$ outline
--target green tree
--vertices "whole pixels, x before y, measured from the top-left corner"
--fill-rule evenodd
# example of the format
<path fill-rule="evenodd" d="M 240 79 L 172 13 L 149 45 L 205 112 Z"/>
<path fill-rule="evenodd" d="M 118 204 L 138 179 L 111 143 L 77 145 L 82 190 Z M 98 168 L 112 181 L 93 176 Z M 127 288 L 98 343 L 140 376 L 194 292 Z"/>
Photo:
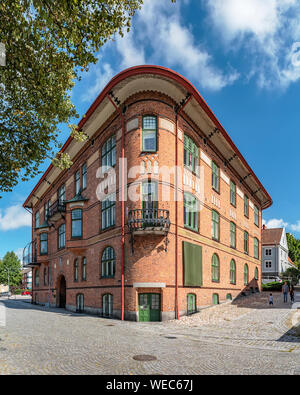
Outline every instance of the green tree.
<path fill-rule="evenodd" d="M 288 233 L 287 234 L 287 239 L 289 251 L 289 256 L 291 260 L 295 263 L 298 268 L 300 268 L 300 240 L 296 239 L 292 234 Z"/>
<path fill-rule="evenodd" d="M 298 268 L 294 267 L 290 267 L 284 273 L 283 272 L 281 276 L 284 280 L 284 278 L 288 277 L 292 279 L 292 284 L 297 285 L 300 277 L 300 272 Z"/>
<path fill-rule="evenodd" d="M 103 45 L 117 34 L 122 36 L 123 32 L 130 29 L 131 21 L 135 13 L 143 4 L 143 0 L 6 0 L 0 2 L 0 42 L 6 46 L 6 65 L 0 67 L 0 191 L 11 191 L 20 178 L 24 181 L 37 174 L 39 165 L 48 157 L 53 158 L 57 149 L 61 147 L 57 141 L 60 123 L 70 123 L 74 119 L 79 117 L 70 99 L 70 92 L 76 79 L 80 79 L 79 73 L 89 69 L 89 65 L 97 62 L 96 54 Z M 53 164 L 66 169 L 71 163 L 68 156 L 59 154 L 54 160 Z M 71 124 L 71 135 L 76 139 L 82 140 L 86 137 Z"/>
<path fill-rule="evenodd" d="M 3 259 L 3 260 L 0 261 L 0 283 L 4 285 L 17 286 L 19 286 L 22 278 L 22 272 L 21 274 L 22 267 L 19 259 L 14 252 L 7 252 Z"/>

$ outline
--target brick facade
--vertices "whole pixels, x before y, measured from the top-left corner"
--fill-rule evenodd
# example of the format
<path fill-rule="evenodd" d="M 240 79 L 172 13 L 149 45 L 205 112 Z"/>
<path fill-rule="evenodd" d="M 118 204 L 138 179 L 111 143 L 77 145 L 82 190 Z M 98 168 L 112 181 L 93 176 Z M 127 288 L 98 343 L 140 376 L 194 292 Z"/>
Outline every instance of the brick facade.
<path fill-rule="evenodd" d="M 213 304 L 213 294 L 218 294 L 220 302 L 225 301 L 228 294 L 234 298 L 242 292 L 261 290 L 261 203 L 252 196 L 252 192 L 241 181 L 240 175 L 235 172 L 229 164 L 224 164 L 225 159 L 214 144 L 203 139 L 203 132 L 184 111 L 179 117 L 178 164 L 182 172 L 178 206 L 178 308 L 180 316 L 187 313 L 187 294 L 195 294 L 197 308 Z M 121 156 L 122 144 L 121 133 L 122 125 L 120 116 L 116 111 L 82 148 L 76 156 L 72 167 L 60 175 L 33 208 L 33 219 L 39 210 L 40 224 L 44 222 L 44 204 L 49 200 L 56 201 L 58 188 L 65 183 L 67 201 L 75 197 L 75 172 L 87 163 L 87 186 L 81 195 L 88 200 L 66 203 L 66 213 L 56 221 L 48 228 L 33 229 L 33 239 L 37 239 L 38 265 L 33 270 L 33 301 L 37 303 L 48 303 L 49 294 L 51 305 L 59 305 L 61 275 L 66 279 L 66 308 L 76 311 L 76 295 L 84 294 L 84 311 L 102 315 L 102 298 L 104 294 L 113 295 L 113 316 L 121 318 L 121 304 L 122 214 L 119 185 L 119 165 L 118 160 Z M 125 154 L 129 169 L 144 162 L 146 166 L 145 174 L 129 175 L 127 182 L 127 191 L 135 189 L 140 193 L 142 180 L 146 180 L 151 176 L 158 184 L 158 208 L 169 210 L 171 222 L 166 253 L 166 235 L 134 235 L 133 252 L 129 227 L 125 227 L 125 302 L 125 319 L 138 319 L 139 313 L 138 294 L 158 292 L 161 296 L 161 319 L 175 319 L 176 277 L 175 254 L 176 240 L 175 233 L 176 223 L 175 219 L 174 174 L 166 184 L 156 172 L 156 166 L 175 166 L 175 124 L 174 101 L 167 95 L 152 91 L 138 92 L 126 99 L 125 126 Z M 100 181 L 96 175 L 101 163 L 101 149 L 105 141 L 112 135 L 116 136 L 116 169 L 117 180 L 115 226 L 101 231 L 101 203 L 95 194 Z M 184 274 L 183 241 L 202 246 L 202 287 L 185 287 L 183 278 Z M 183 188 L 198 196 L 201 209 L 199 213 L 199 232 L 191 230 L 184 226 Z M 143 115 L 156 115 L 158 120 L 157 137 L 157 153 L 143 153 L 141 149 Z M 199 163 L 201 171 L 199 177 L 184 167 L 184 135 L 190 136 L 199 149 Z M 101 259 L 103 251 L 108 245 L 114 249 L 116 259 L 114 278 L 101 278 Z M 77 208 L 83 209 L 82 238 L 71 240 L 71 211 Z M 212 239 L 212 209 L 220 214 L 220 240 L 216 241 Z M 219 194 L 212 189 L 212 160 L 220 167 L 220 189 Z M 219 256 L 220 274 L 218 283 L 212 280 L 212 257 L 215 253 Z M 48 254 L 40 256 L 40 233 L 48 233 Z M 65 248 L 58 249 L 58 227 L 65 222 Z M 142 208 L 142 201 L 133 202 L 129 200 L 125 203 L 126 212 L 125 222 L 127 223 L 129 210 Z M 230 202 L 230 179 L 237 185 L 236 208 Z M 230 247 L 230 222 L 236 224 L 236 249 Z M 233 258 L 236 265 L 236 281 L 233 285 L 230 280 L 230 263 Z M 244 214 L 244 193 L 250 198 L 249 219 Z M 244 231 L 249 233 L 249 255 L 244 253 Z M 162 201 L 162 194 L 165 187 L 170 187 L 171 195 L 169 201 Z M 87 279 L 82 281 L 82 264 L 84 256 L 87 263 Z M 254 237 L 259 240 L 259 257 L 254 259 Z M 78 282 L 74 280 L 74 262 L 77 257 L 79 264 Z M 259 209 L 259 227 L 254 222 L 254 203 Z M 249 269 L 249 283 L 244 285 L 244 268 L 246 263 Z M 39 284 L 35 284 L 36 270 L 38 270 Z M 151 168 L 147 168 L 147 161 L 151 161 Z M 260 276 L 255 280 L 255 269 Z M 49 267 L 51 280 L 49 285 Z"/>

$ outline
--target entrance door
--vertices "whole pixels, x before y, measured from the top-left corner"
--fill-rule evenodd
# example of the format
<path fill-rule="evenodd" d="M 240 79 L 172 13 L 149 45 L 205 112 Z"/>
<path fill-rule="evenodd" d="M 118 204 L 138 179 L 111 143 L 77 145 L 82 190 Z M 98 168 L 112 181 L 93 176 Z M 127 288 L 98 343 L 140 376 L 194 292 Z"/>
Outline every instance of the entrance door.
<path fill-rule="evenodd" d="M 59 293 L 59 307 L 61 308 L 65 308 L 66 306 L 66 281 L 64 276 L 62 276 L 60 280 Z"/>
<path fill-rule="evenodd" d="M 142 322 L 149 322 L 160 321 L 161 309 L 161 305 L 160 294 L 139 294 L 139 321 Z"/>
<path fill-rule="evenodd" d="M 76 298 L 76 311 L 79 313 L 83 313 L 84 311 L 84 295 L 82 294 L 78 294 Z"/>
<path fill-rule="evenodd" d="M 196 295 L 192 294 L 188 294 L 187 297 L 187 313 L 188 315 L 193 314 L 196 312 Z"/>

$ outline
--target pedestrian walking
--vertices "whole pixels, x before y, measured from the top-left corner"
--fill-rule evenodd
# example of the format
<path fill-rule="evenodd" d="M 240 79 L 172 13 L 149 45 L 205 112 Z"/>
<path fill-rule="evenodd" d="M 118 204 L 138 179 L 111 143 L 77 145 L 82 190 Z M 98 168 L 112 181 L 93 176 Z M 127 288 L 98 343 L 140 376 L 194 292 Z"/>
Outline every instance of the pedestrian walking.
<path fill-rule="evenodd" d="M 292 285 L 290 289 L 290 295 L 291 303 L 294 303 L 294 286 Z"/>
<path fill-rule="evenodd" d="M 269 305 L 273 305 L 273 297 L 272 292 L 269 297 Z"/>
<path fill-rule="evenodd" d="M 284 281 L 284 286 L 283 284 L 282 290 L 284 297 L 284 303 L 287 303 L 288 300 L 289 286 L 286 281 L 285 283 Z"/>

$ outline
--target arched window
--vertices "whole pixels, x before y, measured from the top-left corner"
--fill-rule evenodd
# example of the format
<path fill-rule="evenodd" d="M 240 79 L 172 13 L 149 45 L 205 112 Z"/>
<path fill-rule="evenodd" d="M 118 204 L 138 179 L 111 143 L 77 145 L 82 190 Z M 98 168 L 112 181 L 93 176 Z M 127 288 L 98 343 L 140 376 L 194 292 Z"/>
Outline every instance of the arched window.
<path fill-rule="evenodd" d="M 234 260 L 232 259 L 230 263 L 230 283 L 232 284 L 236 284 L 236 264 Z"/>
<path fill-rule="evenodd" d="M 78 259 L 75 259 L 74 266 L 74 281 L 77 282 L 79 277 L 78 272 L 79 274 L 79 266 Z"/>
<path fill-rule="evenodd" d="M 249 271 L 248 266 L 246 263 L 244 266 L 244 285 L 248 285 L 249 281 Z"/>
<path fill-rule="evenodd" d="M 213 298 L 212 299 L 213 305 L 218 305 L 219 303 L 219 295 L 217 294 L 213 294 Z"/>
<path fill-rule="evenodd" d="M 219 258 L 217 254 L 214 254 L 212 258 L 212 281 L 215 282 L 219 282 L 220 278 L 220 267 Z"/>
<path fill-rule="evenodd" d="M 87 261 L 85 256 L 82 261 L 82 280 L 85 281 L 86 281 L 87 277 Z"/>
<path fill-rule="evenodd" d="M 194 294 L 188 294 L 187 297 L 187 315 L 193 314 L 197 312 L 196 299 L 196 295 Z"/>
<path fill-rule="evenodd" d="M 102 312 L 104 317 L 111 317 L 113 313 L 113 295 L 109 294 L 104 294 L 102 298 Z"/>
<path fill-rule="evenodd" d="M 255 269 L 255 275 L 254 273 L 255 279 L 256 280 L 260 279 L 259 278 L 259 272 L 257 266 Z"/>
<path fill-rule="evenodd" d="M 111 247 L 107 247 L 103 252 L 101 262 L 101 277 L 104 278 L 110 278 L 114 277 L 115 273 L 115 266 L 116 262 L 115 253 L 114 249 Z"/>
<path fill-rule="evenodd" d="M 76 312 L 81 313 L 85 312 L 84 311 L 84 295 L 82 294 L 77 294 L 76 297 Z"/>
<path fill-rule="evenodd" d="M 35 280 L 35 286 L 38 287 L 39 285 L 39 269 L 35 269 L 35 278 L 34 276 Z"/>
<path fill-rule="evenodd" d="M 232 300 L 232 296 L 229 292 L 226 296 L 226 300 Z"/>
<path fill-rule="evenodd" d="M 81 238 L 82 236 L 82 209 L 73 209 L 71 213 L 71 237 L 74 238 Z"/>
<path fill-rule="evenodd" d="M 259 240 L 256 238 L 254 238 L 254 258 L 259 259 Z"/>
<path fill-rule="evenodd" d="M 102 147 L 102 166 L 113 167 L 116 163 L 116 139 L 114 135 L 112 136 L 106 140 Z"/>

